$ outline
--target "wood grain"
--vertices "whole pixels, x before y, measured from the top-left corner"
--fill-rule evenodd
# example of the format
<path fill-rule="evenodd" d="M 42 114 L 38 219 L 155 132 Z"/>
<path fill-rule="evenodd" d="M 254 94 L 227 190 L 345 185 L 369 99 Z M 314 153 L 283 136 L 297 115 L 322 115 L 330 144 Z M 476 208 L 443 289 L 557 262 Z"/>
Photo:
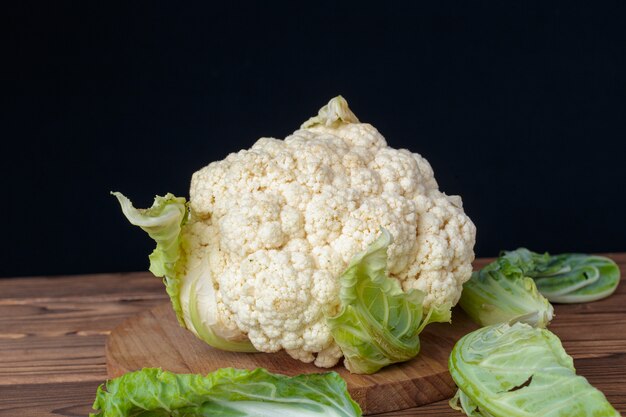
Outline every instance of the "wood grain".
<path fill-rule="evenodd" d="M 0 279 L 0 416 L 31 416 L 36 417 L 85 416 L 91 408 L 97 386 L 106 379 L 104 345 L 107 334 L 125 319 L 163 303 L 167 298 L 160 281 L 146 272 L 135 273 L 87 275 L 49 278 L 45 277 Z M 622 282 L 615 295 L 599 302 L 570 306 L 556 305 L 557 316 L 550 329 L 558 334 L 567 350 L 574 358 L 578 373 L 588 378 L 591 383 L 603 391 L 617 410 L 626 416 L 626 282 L 626 254 L 607 254 L 621 264 Z M 460 413 L 449 408 L 446 399 L 428 405 L 379 415 L 401 417 L 461 417 Z M 485 260 L 478 260 L 476 266 L 484 264 Z"/>
<path fill-rule="evenodd" d="M 162 291 L 162 283 L 148 273 L 130 274 L 106 274 L 86 276 L 45 278 L 25 278 L 0 280 L 0 405 L 3 400 L 2 391 L 6 385 L 51 383 L 85 381 L 103 381 L 106 377 L 106 364 L 104 354 L 105 341 L 112 328 L 128 317 L 161 303 L 168 298 Z"/>
<path fill-rule="evenodd" d="M 223 351 L 211 347 L 197 338 L 190 332 L 180 327 L 169 302 L 128 319 L 113 330 L 107 339 L 106 348 L 107 367 L 110 378 L 147 367 L 159 367 L 173 372 L 206 374 L 220 368 L 229 367 L 248 369 L 264 368 L 271 372 L 292 375 L 322 372 L 320 368 L 293 359 L 283 351 L 274 354 L 262 353 L 249 354 Z M 454 393 L 455 387 L 447 369 L 447 361 L 455 342 L 463 335 L 478 327 L 460 309 L 454 311 L 454 325 L 444 324 L 429 325 L 420 337 L 422 347 L 420 354 L 411 361 L 387 367 L 372 375 L 352 375 L 342 364 L 333 368 L 347 383 L 351 395 L 360 405 L 365 414 L 378 413 L 398 410 L 425 404 L 451 397 Z"/>

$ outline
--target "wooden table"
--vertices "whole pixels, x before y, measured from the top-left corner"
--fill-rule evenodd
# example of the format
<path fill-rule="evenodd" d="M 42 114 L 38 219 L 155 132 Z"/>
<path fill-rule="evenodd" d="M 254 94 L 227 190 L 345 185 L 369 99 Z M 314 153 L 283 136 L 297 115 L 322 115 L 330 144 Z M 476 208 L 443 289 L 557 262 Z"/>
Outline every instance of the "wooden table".
<path fill-rule="evenodd" d="M 148 273 L 134 273 L 89 275 L 48 278 L 44 277 L 0 279 L 0 416 L 85 416 L 90 412 L 96 389 L 107 377 L 104 354 L 104 344 L 108 333 L 123 319 L 168 300 L 162 283 Z M 577 370 L 595 386 L 602 390 L 615 407 L 626 416 L 626 283 L 622 282 L 615 295 L 602 301 L 586 304 L 556 306 L 556 317 L 550 329 L 560 337 L 566 350 L 574 357 Z M 449 408 L 446 400 L 425 406 L 387 414 L 385 416 L 462 416 Z M 626 280 L 626 253 L 620 254 L 608 254 L 620 264 L 623 280 Z M 479 268 L 486 260 L 475 262 Z"/>

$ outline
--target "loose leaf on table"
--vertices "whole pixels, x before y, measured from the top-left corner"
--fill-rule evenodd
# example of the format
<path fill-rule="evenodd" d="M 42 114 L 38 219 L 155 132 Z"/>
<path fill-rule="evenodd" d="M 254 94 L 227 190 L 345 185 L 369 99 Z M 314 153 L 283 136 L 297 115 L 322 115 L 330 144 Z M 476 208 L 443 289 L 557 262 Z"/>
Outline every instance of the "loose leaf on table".
<path fill-rule="evenodd" d="M 461 338 L 453 348 L 449 361 L 449 371 L 460 390 L 449 404 L 469 416 L 484 417 L 507 417 L 530 416 L 555 417 L 614 417 L 619 415 L 602 393 L 591 385 L 584 377 L 576 375 L 572 359 L 564 350 L 559 339 L 548 330 L 536 328 L 519 322 L 512 325 L 500 324 L 481 328 Z"/>
<path fill-rule="evenodd" d="M 611 295 L 616 289 L 620 279 L 619 267 L 610 258 L 581 254 L 563 254 L 552 256 L 547 253 L 539 254 L 524 248 L 520 248 L 514 251 L 503 251 L 500 257 L 477 272 L 473 273 L 471 279 L 465 283 L 459 304 L 473 320 L 482 325 L 488 325 L 505 322 L 524 322 L 537 327 L 546 327 L 553 318 L 553 308 L 550 302 L 573 303 L 595 301 Z"/>
<path fill-rule="evenodd" d="M 517 271 L 534 279 L 539 291 L 552 302 L 565 303 L 578 303 L 594 301 L 607 297 L 613 293 L 619 284 L 620 276 L 620 270 L 616 263 L 607 257 L 583 254 L 571 253 L 554 255 L 536 253 L 524 248 L 520 248 L 514 251 L 505 251 L 497 261 L 505 271 Z"/>
<path fill-rule="evenodd" d="M 335 316 L 326 318 L 333 336 L 345 356 L 344 364 L 352 373 L 371 374 L 389 364 L 406 361 L 416 356 L 420 349 L 419 334 L 428 323 L 450 321 L 450 304 L 436 306 L 425 312 L 423 306 L 424 293 L 418 290 L 412 290 L 406 293 L 402 289 L 398 281 L 388 276 L 386 271 L 387 261 L 387 248 L 393 242 L 389 232 L 383 229 L 380 237 L 363 252 L 355 256 L 344 273 L 340 276 L 340 312 Z"/>
<path fill-rule="evenodd" d="M 533 326 L 545 328 L 553 318 L 553 308 L 549 301 L 539 292 L 532 278 L 525 276 L 518 271 L 510 271 L 504 272 L 499 268 L 499 264 L 494 263 L 477 272 L 473 273 L 471 279 L 464 284 L 463 290 L 459 303 L 462 308 L 474 321 L 482 326 L 503 323 L 523 322 Z"/>
<path fill-rule="evenodd" d="M 253 371 L 222 368 L 205 376 L 192 374 L 176 374 L 153 368 L 146 368 L 140 371 L 129 373 L 108 382 L 98 388 L 93 408 L 97 411 L 92 417 L 170 416 L 207 417 L 211 416 L 236 417 L 277 417 L 298 416 L 361 417 L 361 410 L 348 394 L 345 381 L 335 372 L 320 374 L 308 374 L 290 377 L 270 373 L 263 369 L 257 369 Z"/>

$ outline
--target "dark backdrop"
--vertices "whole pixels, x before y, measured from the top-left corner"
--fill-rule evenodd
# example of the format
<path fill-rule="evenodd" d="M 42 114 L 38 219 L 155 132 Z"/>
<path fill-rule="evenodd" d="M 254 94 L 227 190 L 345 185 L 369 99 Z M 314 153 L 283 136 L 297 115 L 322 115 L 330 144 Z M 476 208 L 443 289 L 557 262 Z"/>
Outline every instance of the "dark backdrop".
<path fill-rule="evenodd" d="M 626 251 L 626 222 L 624 217 L 626 112 L 626 56 L 625 3 L 619 1 L 583 6 L 545 2 L 437 2 L 418 4 L 342 5 L 328 2 L 306 5 L 295 2 L 275 6 L 263 1 L 243 7 L 210 4 L 192 6 L 175 3 L 162 7 L 114 2 L 23 4 L 6 11 L 2 71 L 4 107 L 0 132 L 2 139 L 3 227 L 0 276 L 47 275 L 146 269 L 153 244 L 143 232 L 127 224 L 109 190 L 121 190 L 139 206 L 150 205 L 155 194 L 169 192 L 187 196 L 191 173 L 212 161 L 252 144 L 260 136 L 285 137 L 337 93 L 346 97 L 361 120 L 373 123 L 394 147 L 407 147 L 429 159 L 445 193 L 462 195 L 466 210 L 478 227 L 477 255 L 490 257 L 502 249 L 523 245 L 539 251 Z"/>

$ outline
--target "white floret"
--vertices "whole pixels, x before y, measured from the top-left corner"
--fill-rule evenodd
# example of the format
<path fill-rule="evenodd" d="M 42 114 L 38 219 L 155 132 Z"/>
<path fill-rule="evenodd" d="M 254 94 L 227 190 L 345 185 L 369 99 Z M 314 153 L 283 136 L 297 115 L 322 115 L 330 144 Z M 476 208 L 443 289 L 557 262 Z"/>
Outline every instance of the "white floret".
<path fill-rule="evenodd" d="M 326 324 L 325 315 L 337 313 L 339 303 L 339 276 L 354 254 L 363 250 L 377 237 L 382 226 L 395 237 L 389 251 L 389 273 L 400 281 L 405 290 L 416 288 L 426 292 L 425 306 L 457 302 L 464 282 L 470 277 L 476 228 L 463 211 L 460 198 L 440 193 L 430 164 L 418 154 L 388 147 L 384 138 L 373 126 L 359 122 L 342 104 L 331 101 L 325 109 L 284 140 L 261 138 L 249 149 L 235 153 L 196 172 L 192 177 L 190 205 L 193 218 L 186 227 L 194 234 L 201 256 L 206 258 L 223 322 L 247 336 L 258 350 L 268 352 L 284 349 L 294 358 L 324 367 L 334 366 L 342 355 Z"/>

